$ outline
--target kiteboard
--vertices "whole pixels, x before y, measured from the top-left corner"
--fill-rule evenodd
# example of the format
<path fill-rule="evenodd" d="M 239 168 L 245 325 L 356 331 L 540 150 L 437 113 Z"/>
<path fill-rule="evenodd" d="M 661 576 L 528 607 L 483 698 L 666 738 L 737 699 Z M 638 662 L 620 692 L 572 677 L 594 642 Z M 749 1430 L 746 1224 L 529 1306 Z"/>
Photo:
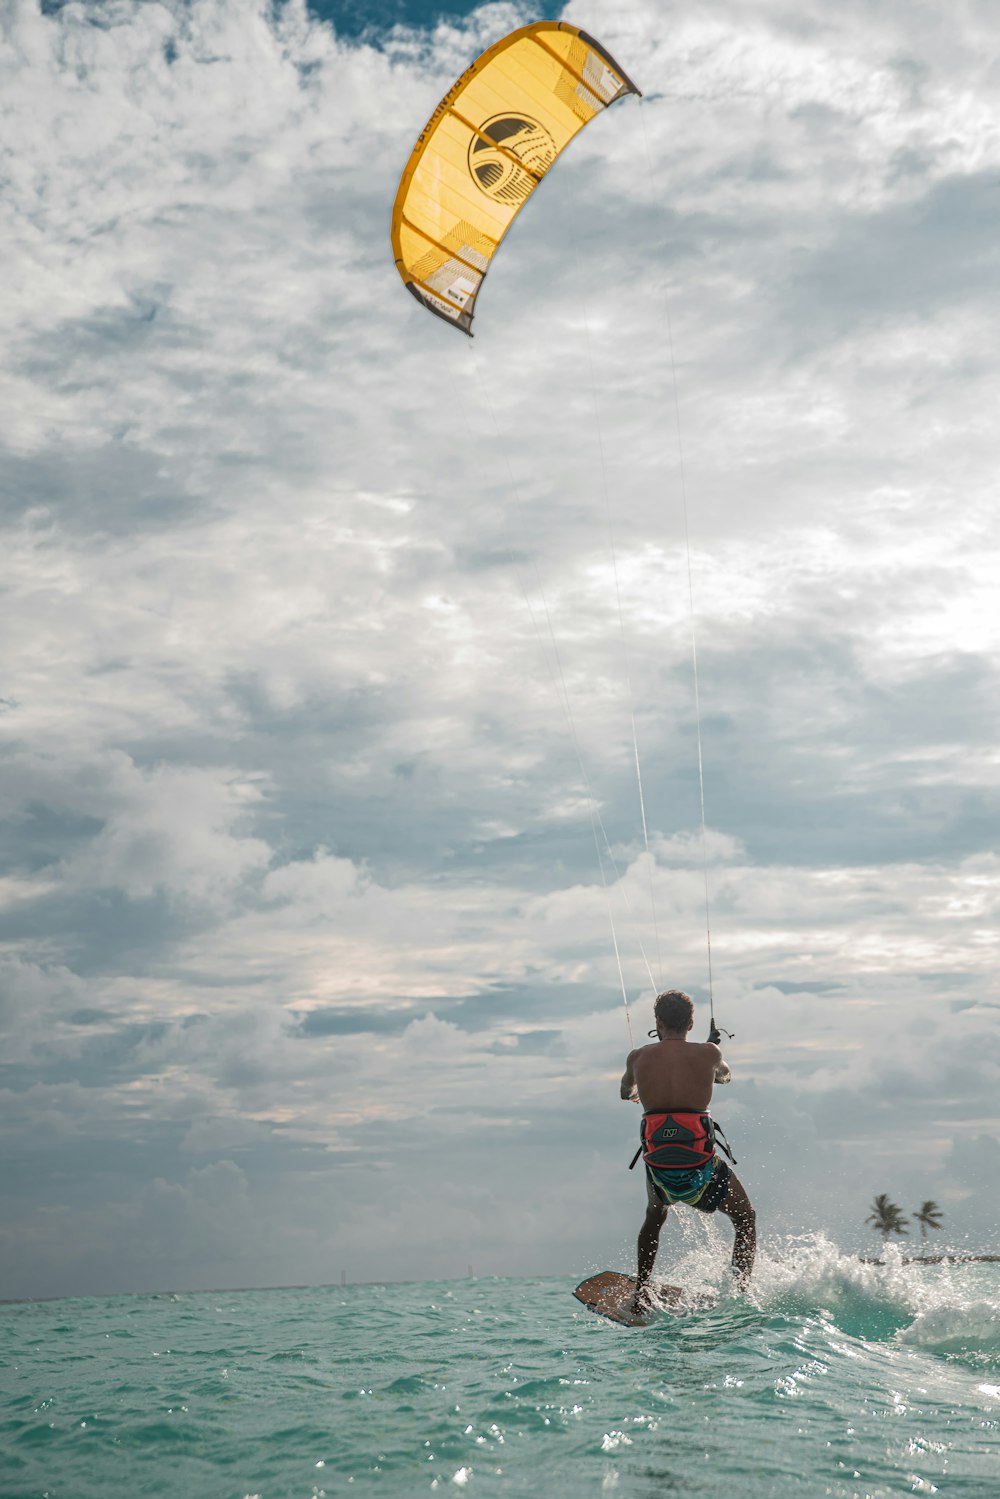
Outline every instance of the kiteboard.
<path fill-rule="evenodd" d="M 624 1326 L 646 1326 L 657 1309 L 670 1309 L 683 1299 L 684 1293 L 681 1287 L 660 1283 L 650 1288 L 657 1304 L 646 1311 L 636 1314 L 631 1307 L 637 1284 L 633 1277 L 609 1270 L 605 1270 L 581 1282 L 572 1293 L 589 1310 Z"/>

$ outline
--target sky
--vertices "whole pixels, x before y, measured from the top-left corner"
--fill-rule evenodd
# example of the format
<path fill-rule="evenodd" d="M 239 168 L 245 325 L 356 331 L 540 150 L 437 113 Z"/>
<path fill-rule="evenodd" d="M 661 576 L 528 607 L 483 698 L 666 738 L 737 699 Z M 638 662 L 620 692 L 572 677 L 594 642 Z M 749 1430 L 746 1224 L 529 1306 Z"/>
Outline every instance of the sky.
<path fill-rule="evenodd" d="M 518 218 L 481 292 L 472 342 L 423 311 L 399 283 L 388 241 L 390 205 L 417 132 L 456 76 L 485 46 L 539 13 L 513 4 L 268 6 L 249 0 L 90 0 L 59 6 L 7 0 L 0 7 L 0 471 L 3 566 L 0 823 L 0 1297 L 497 1274 L 576 1274 L 631 1261 L 643 1183 L 628 1171 L 640 1115 L 618 1097 L 624 1055 L 646 1037 L 654 986 L 687 988 L 708 1033 L 707 871 L 715 1006 L 734 1080 L 714 1101 L 772 1253 L 817 1230 L 851 1252 L 879 1245 L 863 1221 L 879 1191 L 911 1213 L 930 1197 L 945 1211 L 936 1247 L 995 1251 L 1000 1191 L 998 601 L 1000 83 L 991 5 L 755 0 L 583 0 L 553 11 L 597 36 L 642 88 L 584 130 Z M 686 1245 L 724 1254 L 729 1232 L 688 1212 L 671 1215 L 660 1264 Z M 699 806 L 698 716 L 704 760 L 705 839 Z"/>

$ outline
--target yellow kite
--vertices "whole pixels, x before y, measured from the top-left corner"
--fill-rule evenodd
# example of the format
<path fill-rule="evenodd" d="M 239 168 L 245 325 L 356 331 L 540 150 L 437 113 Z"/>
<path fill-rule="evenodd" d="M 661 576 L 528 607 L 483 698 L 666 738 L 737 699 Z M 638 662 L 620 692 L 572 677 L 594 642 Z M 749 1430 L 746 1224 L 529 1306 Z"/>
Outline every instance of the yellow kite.
<path fill-rule="evenodd" d="M 393 209 L 391 235 L 396 266 L 406 287 L 425 307 L 470 335 L 476 296 L 501 239 L 531 193 L 570 141 L 598 112 L 628 93 L 641 93 L 614 60 L 590 35 L 564 22 L 540 22 L 523 27 L 490 47 L 465 71 L 438 106 L 417 141 L 402 176 Z"/>

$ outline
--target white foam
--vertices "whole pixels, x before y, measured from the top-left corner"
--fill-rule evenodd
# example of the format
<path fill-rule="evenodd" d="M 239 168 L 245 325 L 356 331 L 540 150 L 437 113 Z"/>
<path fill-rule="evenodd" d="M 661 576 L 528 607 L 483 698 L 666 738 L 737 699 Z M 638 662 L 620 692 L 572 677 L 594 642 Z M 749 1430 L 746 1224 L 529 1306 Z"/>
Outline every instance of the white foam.
<path fill-rule="evenodd" d="M 924 1264 L 906 1263 L 900 1247 L 887 1245 L 876 1264 L 845 1252 L 821 1232 L 772 1240 L 760 1249 L 746 1300 L 761 1311 L 825 1317 L 848 1335 L 887 1340 L 945 1355 L 1000 1357 L 1000 1280 L 993 1266 L 961 1263 Z M 683 1251 L 660 1274 L 665 1281 L 678 1281 L 693 1300 L 713 1293 L 720 1299 L 736 1294 L 729 1266 L 729 1245 L 714 1225 L 695 1222 L 685 1224 Z"/>
<path fill-rule="evenodd" d="M 920 1312 L 910 1326 L 900 1332 L 898 1341 L 943 1353 L 963 1353 L 976 1352 L 1000 1354 L 1000 1307 L 995 1302 L 979 1300 L 962 1304 L 944 1303 Z"/>
<path fill-rule="evenodd" d="M 778 1244 L 772 1244 L 760 1254 L 754 1276 L 754 1297 L 763 1307 L 790 1298 L 809 1302 L 815 1307 L 835 1306 L 846 1296 L 874 1301 L 903 1310 L 917 1311 L 921 1291 L 919 1273 L 904 1265 L 902 1256 L 890 1245 L 881 1264 L 875 1264 L 845 1253 L 821 1232 L 798 1236 L 788 1236 Z"/>

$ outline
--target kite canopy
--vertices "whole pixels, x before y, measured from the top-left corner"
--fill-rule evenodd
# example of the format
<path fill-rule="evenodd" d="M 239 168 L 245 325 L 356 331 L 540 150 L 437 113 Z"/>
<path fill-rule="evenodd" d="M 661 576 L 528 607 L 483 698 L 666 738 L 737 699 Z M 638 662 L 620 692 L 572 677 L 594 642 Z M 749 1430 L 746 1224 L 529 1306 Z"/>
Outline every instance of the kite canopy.
<path fill-rule="evenodd" d="M 407 288 L 426 308 L 470 334 L 476 296 L 501 239 L 529 196 L 570 141 L 597 113 L 626 94 L 640 92 L 600 43 L 566 22 L 540 22 L 520 28 L 487 50 L 466 70 L 438 106 L 419 138 L 403 173 L 393 208 L 391 236 L 396 266 Z"/>

